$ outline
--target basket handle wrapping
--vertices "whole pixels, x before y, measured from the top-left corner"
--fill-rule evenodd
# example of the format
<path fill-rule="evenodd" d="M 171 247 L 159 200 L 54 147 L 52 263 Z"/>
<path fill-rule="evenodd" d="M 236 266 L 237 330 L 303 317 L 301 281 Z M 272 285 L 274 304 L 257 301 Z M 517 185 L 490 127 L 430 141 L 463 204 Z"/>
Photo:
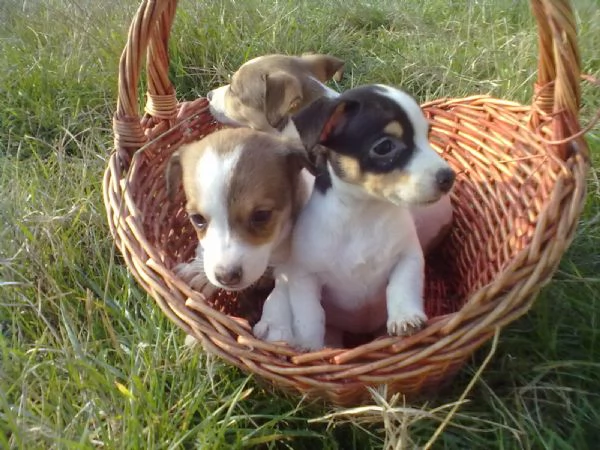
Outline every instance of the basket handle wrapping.
<path fill-rule="evenodd" d="M 120 57 L 117 107 L 113 119 L 114 147 L 121 155 L 122 162 L 130 161 L 132 154 L 149 141 L 143 130 L 139 113 L 138 96 L 138 85 L 143 55 L 147 52 L 147 93 L 148 99 L 145 109 L 147 114 L 157 118 L 172 121 L 176 116 L 177 101 L 175 90 L 168 76 L 169 65 L 168 48 L 168 40 L 177 5 L 177 0 L 143 0 L 140 5 L 130 26 L 126 45 Z"/>
<path fill-rule="evenodd" d="M 542 115 L 553 115 L 551 130 L 552 141 L 566 141 L 559 144 L 553 144 L 552 148 L 562 160 L 566 160 L 575 149 L 569 138 L 577 134 L 581 129 L 578 119 L 581 99 L 580 83 L 581 69 L 580 54 L 577 45 L 577 32 L 574 14 L 569 0 L 531 0 L 532 11 L 538 26 L 538 63 L 537 80 L 535 84 L 535 93 L 532 106 L 532 126 L 538 127 Z M 580 145 L 575 148 L 589 158 L 587 145 Z"/>

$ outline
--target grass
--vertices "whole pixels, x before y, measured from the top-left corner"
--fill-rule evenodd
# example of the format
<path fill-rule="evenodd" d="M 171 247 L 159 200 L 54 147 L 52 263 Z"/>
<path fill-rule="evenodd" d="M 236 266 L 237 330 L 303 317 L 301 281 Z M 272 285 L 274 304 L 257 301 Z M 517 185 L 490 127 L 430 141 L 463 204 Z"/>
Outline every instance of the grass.
<path fill-rule="evenodd" d="M 116 104 L 118 60 L 137 1 L 50 0 L 46 2 L 6 0 L 0 3 L 0 331 L 0 448 L 267 448 L 322 449 L 378 448 L 399 434 L 406 448 L 425 445 L 480 367 L 490 347 L 483 347 L 463 370 L 451 389 L 435 395 L 425 404 L 387 404 L 376 393 L 370 408 L 342 411 L 274 394 L 254 379 L 209 356 L 183 348 L 183 333 L 172 325 L 114 257 L 101 197 L 101 178 L 112 143 L 111 116 Z M 347 60 L 347 75 L 340 89 L 372 81 L 402 85 L 423 101 L 441 97 L 484 93 L 528 103 L 536 68 L 536 30 L 526 2 L 481 0 L 464 2 L 391 0 L 367 3 L 347 0 L 307 1 L 181 1 L 171 38 L 171 77 L 181 99 L 191 99 L 219 84 L 247 58 L 269 52 L 298 53 L 311 50 L 335 54 Z M 596 448 L 600 415 L 600 185 L 596 169 L 589 178 L 590 195 L 575 240 L 553 281 L 543 291 L 530 313 L 504 329 L 493 357 L 432 448 L 569 449 Z M 577 0 L 576 7 L 584 72 L 600 75 L 600 8 L 595 0 Z M 599 89 L 584 88 L 584 124 L 600 106 Z M 587 136 L 596 162 L 600 151 L 600 134 L 597 127 Z"/>

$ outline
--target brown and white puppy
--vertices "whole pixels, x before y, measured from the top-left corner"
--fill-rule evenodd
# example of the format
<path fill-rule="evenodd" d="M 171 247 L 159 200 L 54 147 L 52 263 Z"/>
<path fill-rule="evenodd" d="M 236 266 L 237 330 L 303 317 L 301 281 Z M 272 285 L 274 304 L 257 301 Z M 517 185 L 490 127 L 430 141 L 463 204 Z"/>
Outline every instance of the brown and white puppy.
<path fill-rule="evenodd" d="M 245 289 L 259 280 L 270 265 L 287 256 L 290 232 L 296 217 L 307 199 L 310 191 L 300 176 L 301 169 L 309 166 L 306 151 L 300 143 L 276 135 L 247 128 L 234 128 L 217 131 L 198 141 L 183 146 L 171 157 L 166 174 L 169 196 L 182 182 L 186 200 L 186 209 L 198 236 L 199 244 L 195 260 L 175 268 L 184 278 L 191 276 L 190 284 L 195 288 L 204 288 L 206 283 L 205 275 L 212 286 L 232 291 Z"/>
<path fill-rule="evenodd" d="M 323 84 L 332 79 L 339 81 L 343 75 L 344 61 L 333 56 L 321 54 L 305 54 L 301 56 L 293 56 L 278 54 L 272 54 L 257 57 L 244 63 L 232 76 L 231 83 L 220 87 L 207 93 L 211 112 L 216 119 L 225 124 L 240 126 L 245 126 L 264 131 L 273 132 L 280 131 L 288 116 L 323 96 L 338 96 L 337 92 Z"/>

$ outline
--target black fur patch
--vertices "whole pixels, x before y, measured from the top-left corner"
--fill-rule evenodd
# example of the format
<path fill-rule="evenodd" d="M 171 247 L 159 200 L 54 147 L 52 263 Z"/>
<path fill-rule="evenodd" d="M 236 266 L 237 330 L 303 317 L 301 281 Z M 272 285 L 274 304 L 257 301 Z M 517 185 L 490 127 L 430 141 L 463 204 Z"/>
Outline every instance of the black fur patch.
<path fill-rule="evenodd" d="M 327 192 L 332 186 L 332 182 L 331 177 L 328 171 L 326 166 L 321 167 L 317 170 L 319 171 L 316 177 L 314 186 L 317 191 L 323 194 Z"/>
<path fill-rule="evenodd" d="M 410 161 L 415 150 L 414 135 L 414 128 L 404 109 L 396 102 L 387 96 L 382 88 L 375 86 L 365 86 L 346 91 L 337 101 L 346 101 L 351 105 L 347 112 L 347 120 L 338 128 L 333 130 L 326 140 L 321 143 L 338 154 L 352 157 L 357 161 L 362 172 L 385 173 L 405 167 Z M 392 139 L 395 150 L 388 155 L 379 156 L 373 152 L 373 148 L 380 140 L 386 138 Z M 403 134 L 401 138 L 384 133 L 384 129 L 391 121 L 397 121 L 403 129 Z"/>
<path fill-rule="evenodd" d="M 293 120 L 304 144 L 312 158 L 318 158 L 320 145 L 329 149 L 325 154 L 335 173 L 343 179 L 344 175 L 342 167 L 334 167 L 336 158 L 332 158 L 333 154 L 349 157 L 357 161 L 360 172 L 381 174 L 403 169 L 409 164 L 416 149 L 414 127 L 402 105 L 388 96 L 385 88 L 377 85 L 366 85 L 348 90 L 334 98 L 322 97 L 307 106 L 293 116 Z M 324 193 L 331 187 L 332 181 L 325 160 L 316 164 L 318 173 L 315 183 L 317 191 Z M 400 133 L 386 132 L 386 126 L 393 122 L 397 122 Z"/>
<path fill-rule="evenodd" d="M 327 155 L 328 150 L 324 147 L 320 145 L 316 145 L 311 151 L 311 160 L 315 166 L 317 172 L 315 180 L 315 187 L 318 192 L 325 193 L 332 185 L 331 177 L 327 168 L 327 164 L 328 160 Z"/>
<path fill-rule="evenodd" d="M 388 96 L 385 88 L 375 85 L 367 85 L 348 90 L 336 98 L 321 97 L 294 115 L 293 120 L 305 146 L 314 159 L 318 153 L 319 143 L 334 153 L 355 159 L 362 173 L 386 173 L 404 168 L 411 160 L 415 150 L 413 125 L 403 107 Z M 331 187 L 331 180 L 325 160 L 316 164 L 318 172 L 315 185 L 318 191 L 324 193 Z M 384 130 L 391 122 L 398 122 L 402 131 L 401 136 L 390 134 Z M 334 166 L 334 172 L 343 178 L 343 171 L 336 171 Z M 329 123 L 334 114 L 336 118 L 333 124 Z M 343 104 L 343 112 L 339 114 L 339 107 Z M 329 163 L 334 164 L 333 158 L 328 157 Z"/>

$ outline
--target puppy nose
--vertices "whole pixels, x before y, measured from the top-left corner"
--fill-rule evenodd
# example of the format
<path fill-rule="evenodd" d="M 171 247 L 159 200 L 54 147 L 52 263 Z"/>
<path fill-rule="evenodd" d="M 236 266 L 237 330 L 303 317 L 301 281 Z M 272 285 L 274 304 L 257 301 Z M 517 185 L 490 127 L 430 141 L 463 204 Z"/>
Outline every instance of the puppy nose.
<path fill-rule="evenodd" d="M 213 95 L 213 91 L 212 90 L 210 91 L 206 94 L 206 96 L 209 102 L 212 100 Z"/>
<path fill-rule="evenodd" d="M 215 270 L 215 277 L 217 281 L 221 284 L 225 286 L 232 286 L 237 284 L 241 281 L 243 272 L 241 266 L 235 266 L 230 268 L 218 267 Z"/>
<path fill-rule="evenodd" d="M 450 191 L 454 183 L 455 179 L 455 173 L 452 169 L 447 168 L 441 169 L 436 173 L 436 180 L 438 187 L 442 192 L 446 193 Z"/>

